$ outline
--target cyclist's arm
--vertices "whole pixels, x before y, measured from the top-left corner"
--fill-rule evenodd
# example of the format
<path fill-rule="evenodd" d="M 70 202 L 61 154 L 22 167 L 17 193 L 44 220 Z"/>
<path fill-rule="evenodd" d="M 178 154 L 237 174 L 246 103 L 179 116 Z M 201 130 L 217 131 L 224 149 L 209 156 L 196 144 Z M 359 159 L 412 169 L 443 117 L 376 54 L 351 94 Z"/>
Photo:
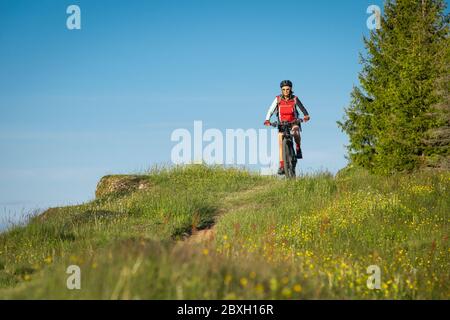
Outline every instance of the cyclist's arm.
<path fill-rule="evenodd" d="M 307 116 L 309 115 L 308 112 L 298 97 L 296 97 L 296 107 L 300 109 L 300 111 L 305 115 L 303 116 Z"/>
<path fill-rule="evenodd" d="M 266 119 L 264 120 L 270 120 L 271 117 L 276 110 L 277 108 L 277 99 L 276 97 L 270 106 L 266 116 Z"/>

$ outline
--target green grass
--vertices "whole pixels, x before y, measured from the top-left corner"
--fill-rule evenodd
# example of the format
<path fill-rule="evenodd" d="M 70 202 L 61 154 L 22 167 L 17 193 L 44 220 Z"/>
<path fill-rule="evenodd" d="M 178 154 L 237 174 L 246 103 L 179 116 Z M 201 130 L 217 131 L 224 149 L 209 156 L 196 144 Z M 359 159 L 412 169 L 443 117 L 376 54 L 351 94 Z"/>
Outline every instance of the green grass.
<path fill-rule="evenodd" d="M 327 173 L 303 176 L 293 182 L 262 176 L 240 170 L 197 165 L 167 169 L 155 169 L 139 177 L 148 181 L 149 189 L 112 194 L 82 205 L 52 209 L 45 215 L 33 218 L 27 226 L 20 226 L 0 235 L 0 298 L 121 299 L 433 299 L 450 299 L 448 267 L 449 263 L 448 229 L 450 206 L 450 174 L 426 172 L 388 177 L 373 176 L 362 170 L 347 170 L 335 177 Z M 81 267 L 81 290 L 67 290 L 66 285 L 66 268 L 73 263 Z M 198 244 L 182 241 L 194 230 L 213 226 L 216 238 Z M 381 268 L 381 290 L 367 289 L 367 268 L 372 264 Z"/>

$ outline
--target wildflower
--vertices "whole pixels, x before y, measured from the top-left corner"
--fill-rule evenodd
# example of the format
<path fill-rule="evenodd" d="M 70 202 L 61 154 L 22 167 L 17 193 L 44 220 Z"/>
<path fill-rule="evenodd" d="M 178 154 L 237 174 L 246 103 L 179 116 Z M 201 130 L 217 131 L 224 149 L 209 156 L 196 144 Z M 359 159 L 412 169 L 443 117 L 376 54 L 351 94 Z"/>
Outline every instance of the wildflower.
<path fill-rule="evenodd" d="M 255 291 L 259 294 L 263 294 L 264 292 L 264 286 L 261 284 L 257 284 L 255 288 Z"/>
<path fill-rule="evenodd" d="M 295 284 L 293 288 L 294 291 L 298 293 L 300 293 L 302 290 L 302 288 L 300 284 Z"/>
<path fill-rule="evenodd" d="M 205 256 L 209 254 L 209 250 L 206 248 L 205 247 L 202 251 L 203 255 L 205 255 Z"/>
<path fill-rule="evenodd" d="M 232 280 L 232 276 L 228 274 L 227 274 L 224 279 L 225 286 L 226 285 L 228 285 Z"/>
<path fill-rule="evenodd" d="M 287 298 L 291 298 L 292 296 L 292 292 L 290 288 L 286 287 L 284 289 L 283 287 L 282 294 L 283 296 Z"/>
<path fill-rule="evenodd" d="M 244 287 L 246 287 L 248 283 L 248 282 L 247 278 L 244 277 L 240 279 L 240 284 Z"/>
<path fill-rule="evenodd" d="M 433 192 L 433 187 L 428 185 L 417 185 L 415 186 L 414 186 L 409 190 L 413 193 L 418 194 L 429 193 Z"/>
<path fill-rule="evenodd" d="M 276 291 L 278 288 L 278 283 L 276 278 L 272 278 L 270 281 L 270 288 L 272 291 Z"/>

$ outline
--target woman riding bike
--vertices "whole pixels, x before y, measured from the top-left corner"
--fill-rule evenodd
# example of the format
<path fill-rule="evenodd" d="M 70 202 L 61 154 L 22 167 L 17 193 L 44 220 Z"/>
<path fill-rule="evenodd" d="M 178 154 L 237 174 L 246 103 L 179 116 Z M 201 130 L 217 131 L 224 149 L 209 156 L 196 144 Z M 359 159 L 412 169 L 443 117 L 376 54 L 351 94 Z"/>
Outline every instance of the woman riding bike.
<path fill-rule="evenodd" d="M 278 95 L 272 103 L 267 113 L 264 125 L 270 126 L 270 117 L 277 111 L 278 121 L 281 122 L 286 121 L 291 122 L 299 119 L 299 115 L 298 108 L 303 113 L 305 122 L 310 120 L 309 114 L 297 96 L 293 95 L 292 86 L 292 82 L 288 80 L 285 80 L 280 83 L 281 95 Z M 299 125 L 293 125 L 292 128 L 293 133 L 296 144 L 296 155 L 297 159 L 302 159 L 302 153 L 300 145 L 301 140 L 300 137 L 300 133 L 301 129 Z M 284 174 L 284 166 L 282 150 L 282 134 L 280 131 L 278 135 L 279 139 L 279 153 L 280 167 L 278 171 L 280 175 Z"/>

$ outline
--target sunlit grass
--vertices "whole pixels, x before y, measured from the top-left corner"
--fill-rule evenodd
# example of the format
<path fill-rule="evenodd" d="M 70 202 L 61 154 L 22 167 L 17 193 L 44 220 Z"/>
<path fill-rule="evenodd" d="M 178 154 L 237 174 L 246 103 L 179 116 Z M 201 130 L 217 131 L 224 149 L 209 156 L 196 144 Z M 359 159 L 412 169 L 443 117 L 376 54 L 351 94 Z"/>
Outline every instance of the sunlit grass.
<path fill-rule="evenodd" d="M 294 181 L 286 181 L 234 169 L 200 166 L 171 168 L 155 168 L 144 174 L 152 187 L 127 194 L 109 196 L 82 205 L 53 209 L 48 214 L 32 219 L 28 225 L 15 228 L 0 236 L 0 297 L 11 298 L 190 299 L 315 299 L 325 298 L 364 299 L 446 299 L 450 298 L 448 268 L 449 263 L 448 230 L 450 202 L 450 173 L 420 173 L 412 175 L 398 175 L 390 178 L 373 176 L 364 171 L 350 170 L 335 177 L 326 173 L 303 176 Z M 187 244 L 180 241 L 194 230 L 209 227 L 215 223 L 215 240 L 198 244 Z M 69 264 L 79 265 L 82 271 L 82 289 L 71 291 L 65 287 L 67 275 L 65 271 Z M 370 290 L 367 286 L 367 268 L 370 264 L 381 267 L 381 290 Z"/>

